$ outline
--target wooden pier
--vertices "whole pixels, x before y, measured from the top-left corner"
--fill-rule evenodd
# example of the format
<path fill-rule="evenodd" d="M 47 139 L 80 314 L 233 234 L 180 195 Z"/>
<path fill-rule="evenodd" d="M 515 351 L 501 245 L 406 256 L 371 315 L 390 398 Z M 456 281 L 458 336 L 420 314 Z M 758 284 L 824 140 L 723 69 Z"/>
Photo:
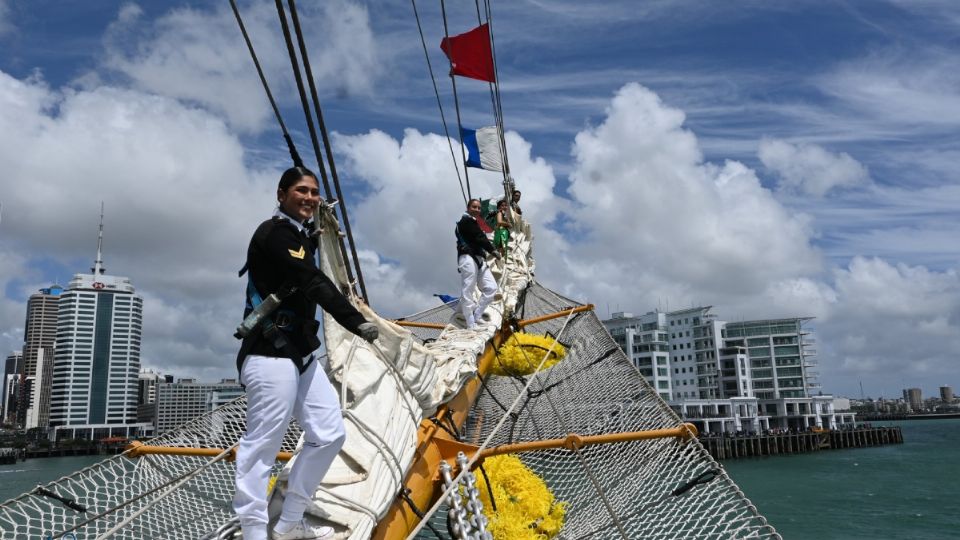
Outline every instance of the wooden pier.
<path fill-rule="evenodd" d="M 747 436 L 700 437 L 700 441 L 713 457 L 718 460 L 777 455 L 786 455 L 811 452 L 829 449 L 857 448 L 904 443 L 900 427 L 872 427 L 847 430 L 775 434 Z"/>

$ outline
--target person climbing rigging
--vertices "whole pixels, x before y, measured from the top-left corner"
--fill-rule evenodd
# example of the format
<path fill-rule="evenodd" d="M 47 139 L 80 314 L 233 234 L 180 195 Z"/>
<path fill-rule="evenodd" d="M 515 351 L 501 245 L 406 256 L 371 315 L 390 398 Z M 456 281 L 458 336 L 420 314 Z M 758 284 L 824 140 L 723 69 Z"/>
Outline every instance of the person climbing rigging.
<path fill-rule="evenodd" d="M 293 167 L 282 173 L 277 190 L 278 207 L 273 217 L 260 224 L 249 243 L 245 269 L 249 272 L 246 316 L 265 298 L 273 294 L 281 299 L 278 308 L 244 338 L 237 357 L 237 365 L 247 396 L 246 432 L 240 441 L 236 459 L 236 492 L 232 505 L 239 518 L 245 540 L 266 540 L 269 520 L 267 499 L 270 474 L 291 418 L 295 416 L 304 431 L 304 443 L 290 474 L 281 514 L 272 532 L 272 539 L 282 540 L 334 538 L 332 527 L 310 527 L 302 518 L 320 482 L 344 443 L 345 433 L 338 396 L 314 354 L 319 345 L 316 309 L 318 305 L 349 331 L 372 343 L 378 336 L 379 328 L 360 313 L 317 266 L 315 257 L 316 243 L 311 237 L 312 218 L 320 200 L 317 175 L 302 167 Z"/>
<path fill-rule="evenodd" d="M 517 214 L 522 216 L 523 213 L 519 205 L 520 200 L 522 195 L 521 191 L 515 189 L 512 193 L 512 208 Z"/>
<path fill-rule="evenodd" d="M 499 259 L 500 255 L 477 223 L 482 220 L 481 213 L 481 203 L 479 199 L 469 199 L 467 206 L 467 210 L 456 225 L 455 232 L 457 241 L 458 269 L 461 278 L 462 290 L 459 305 L 465 320 L 466 329 L 474 329 L 478 320 L 486 318 L 484 312 L 496 294 L 497 284 L 488 265 L 485 261 L 487 252 Z M 480 296 L 479 300 L 474 300 L 473 293 L 475 288 L 479 288 Z"/>
<path fill-rule="evenodd" d="M 500 253 L 501 257 L 505 257 L 510 236 L 510 230 L 512 223 L 509 213 L 508 204 L 504 198 L 497 202 L 497 209 L 495 213 L 495 223 L 496 227 L 494 233 L 493 243 L 494 247 L 498 248 Z"/>

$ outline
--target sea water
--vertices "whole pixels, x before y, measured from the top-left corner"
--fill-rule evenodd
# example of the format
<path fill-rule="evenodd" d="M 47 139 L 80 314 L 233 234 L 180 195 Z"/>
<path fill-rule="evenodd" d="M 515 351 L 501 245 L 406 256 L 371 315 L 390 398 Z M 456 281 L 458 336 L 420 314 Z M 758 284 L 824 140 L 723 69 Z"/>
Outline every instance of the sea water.
<path fill-rule="evenodd" d="M 901 427 L 905 443 L 874 447 L 822 451 L 804 454 L 722 461 L 724 467 L 758 509 L 786 540 L 823 540 L 827 539 L 864 540 L 886 539 L 935 540 L 960 537 L 960 419 L 945 419 L 877 423 L 873 425 L 896 425 Z"/>

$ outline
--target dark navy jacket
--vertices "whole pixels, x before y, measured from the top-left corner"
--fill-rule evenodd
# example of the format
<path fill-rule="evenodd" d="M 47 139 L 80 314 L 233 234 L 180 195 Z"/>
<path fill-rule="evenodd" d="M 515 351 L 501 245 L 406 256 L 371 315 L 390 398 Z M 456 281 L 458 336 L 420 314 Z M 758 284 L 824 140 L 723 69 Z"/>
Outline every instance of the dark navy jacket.
<path fill-rule="evenodd" d="M 265 338 L 259 328 L 244 339 L 237 357 L 237 366 L 239 371 L 245 358 L 249 354 L 291 358 L 302 372 L 306 367 L 302 361 L 321 345 L 317 335 L 319 324 L 315 319 L 317 304 L 350 332 L 358 334 L 358 326 L 367 321 L 318 267 L 315 256 L 316 244 L 288 220 L 276 216 L 261 223 L 252 237 L 247 253 L 247 269 L 254 285 L 262 299 L 286 286 L 296 286 L 295 292 L 283 299 L 272 320 L 279 322 L 288 322 L 283 333 L 291 345 L 279 350 L 271 340 Z M 243 316 L 248 315 L 251 309 L 248 305 Z"/>
<path fill-rule="evenodd" d="M 481 266 L 481 262 L 485 259 L 487 253 L 491 253 L 495 252 L 495 248 L 491 242 L 483 232 L 475 219 L 469 214 L 465 213 L 456 226 L 457 245 L 458 255 L 470 255 L 477 263 L 477 267 Z"/>

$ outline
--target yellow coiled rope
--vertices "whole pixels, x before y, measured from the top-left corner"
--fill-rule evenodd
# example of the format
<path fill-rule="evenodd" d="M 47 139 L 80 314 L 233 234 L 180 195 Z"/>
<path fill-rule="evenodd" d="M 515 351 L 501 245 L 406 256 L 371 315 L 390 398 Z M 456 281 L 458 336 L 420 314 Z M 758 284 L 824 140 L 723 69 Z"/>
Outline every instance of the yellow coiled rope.
<path fill-rule="evenodd" d="M 514 333 L 497 351 L 496 361 L 492 367 L 491 373 L 497 375 L 528 375 L 533 373 L 545 354 L 550 351 L 549 356 L 543 365 L 543 370 L 558 363 L 566 354 L 566 348 L 549 336 L 545 335 L 521 333 Z"/>
<path fill-rule="evenodd" d="M 567 503 L 562 502 L 558 503 L 544 481 L 535 473 L 523 464 L 519 458 L 513 455 L 505 455 L 488 458 L 484 461 L 483 465 L 489 479 L 496 502 L 496 513 L 490 500 L 486 481 L 483 474 L 476 470 L 477 482 L 484 513 L 489 519 L 488 529 L 496 540 L 545 540 L 554 538 L 560 531 L 564 523 Z"/>

